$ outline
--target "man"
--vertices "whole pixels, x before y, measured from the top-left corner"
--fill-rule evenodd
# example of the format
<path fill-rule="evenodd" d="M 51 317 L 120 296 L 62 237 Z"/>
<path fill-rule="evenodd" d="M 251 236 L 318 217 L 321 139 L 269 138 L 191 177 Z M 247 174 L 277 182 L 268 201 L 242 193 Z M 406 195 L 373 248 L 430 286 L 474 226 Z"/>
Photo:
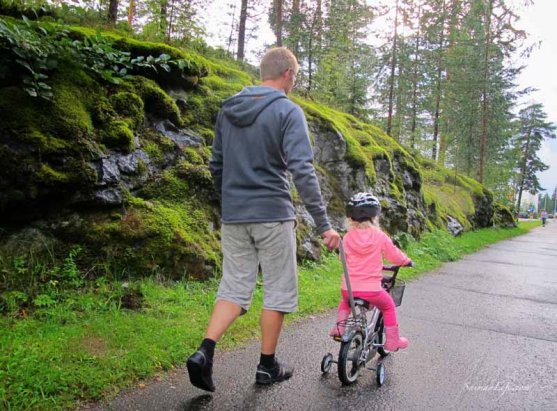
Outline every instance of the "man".
<path fill-rule="evenodd" d="M 194 386 L 209 391 L 216 390 L 212 378 L 213 355 L 216 344 L 232 323 L 249 309 L 258 271 L 261 265 L 264 292 L 261 319 L 262 340 L 260 361 L 256 373 L 256 384 L 267 384 L 284 381 L 292 376 L 293 369 L 275 359 L 275 353 L 285 314 L 297 310 L 298 293 L 296 255 L 295 212 L 290 193 L 287 171 L 291 173 L 295 185 L 327 247 L 333 249 L 339 246 L 340 236 L 330 225 L 313 164 L 313 154 L 303 110 L 285 96 L 293 89 L 299 67 L 294 55 L 285 48 L 273 48 L 266 53 L 260 64 L 261 86 L 249 86 L 224 102 L 217 118 L 210 167 L 217 193 L 221 196 L 222 214 L 221 236 L 223 257 L 223 273 L 212 315 L 203 341 L 199 349 L 187 361 L 189 377 Z"/>

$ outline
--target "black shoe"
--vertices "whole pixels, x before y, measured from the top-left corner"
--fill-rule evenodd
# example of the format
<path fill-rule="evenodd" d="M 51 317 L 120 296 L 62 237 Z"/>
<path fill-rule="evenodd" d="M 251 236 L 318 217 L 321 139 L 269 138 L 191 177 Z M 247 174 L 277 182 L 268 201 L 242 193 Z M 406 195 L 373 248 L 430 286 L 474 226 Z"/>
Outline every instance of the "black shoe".
<path fill-rule="evenodd" d="M 215 388 L 212 378 L 212 369 L 213 363 L 212 359 L 208 356 L 203 348 L 200 349 L 190 356 L 187 362 L 187 366 L 190 382 L 196 387 L 207 391 L 214 392 Z"/>
<path fill-rule="evenodd" d="M 272 368 L 268 368 L 260 364 L 257 366 L 256 379 L 256 383 L 264 385 L 271 384 L 277 382 L 281 382 L 289 379 L 293 374 L 293 368 L 287 366 L 275 360 L 275 364 Z"/>

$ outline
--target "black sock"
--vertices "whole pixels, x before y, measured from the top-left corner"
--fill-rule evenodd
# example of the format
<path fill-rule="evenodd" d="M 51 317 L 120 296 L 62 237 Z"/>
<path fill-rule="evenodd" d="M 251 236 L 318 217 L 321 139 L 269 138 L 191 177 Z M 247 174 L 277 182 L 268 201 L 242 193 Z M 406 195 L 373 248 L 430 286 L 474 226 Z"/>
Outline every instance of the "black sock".
<path fill-rule="evenodd" d="M 261 365 L 266 367 L 267 368 L 272 368 L 275 364 L 275 354 L 265 354 L 261 353 L 260 359 L 260 363 Z"/>
<path fill-rule="evenodd" d="M 204 349 L 204 350 L 210 358 L 213 358 L 215 349 L 216 343 L 213 339 L 205 338 L 202 342 L 201 347 L 199 347 Z"/>

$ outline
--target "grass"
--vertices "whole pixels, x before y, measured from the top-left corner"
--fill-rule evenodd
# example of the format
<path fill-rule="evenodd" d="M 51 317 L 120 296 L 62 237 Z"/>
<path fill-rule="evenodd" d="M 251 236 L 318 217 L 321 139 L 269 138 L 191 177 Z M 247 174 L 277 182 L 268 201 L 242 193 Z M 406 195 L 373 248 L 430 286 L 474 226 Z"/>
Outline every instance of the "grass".
<path fill-rule="evenodd" d="M 37 309 L 24 319 L 9 315 L 0 318 L 0 409 L 13 410 L 50 410 L 75 408 L 80 402 L 97 400 L 113 396 L 122 388 L 183 363 L 202 338 L 212 308 L 218 281 L 162 284 L 153 280 L 144 280 L 127 286 L 139 288 L 144 297 L 143 309 L 136 311 L 122 309 L 116 296 L 121 295 L 122 283 L 108 283 L 101 279 L 84 290 L 76 291 L 58 304 Z M 466 233 L 457 239 L 442 231 L 425 234 L 420 242 L 409 241 L 406 251 L 416 263 L 416 268 L 401 271 L 401 278 L 410 279 L 494 242 L 525 233 L 541 223 L 537 221 L 522 223 L 515 229 L 487 229 Z M 341 265 L 336 254 L 328 253 L 320 264 L 309 264 L 299 268 L 300 310 L 287 319 L 291 322 L 332 308 L 338 305 Z M 252 309 L 234 324 L 219 345 L 222 349 L 236 347 L 259 335 L 259 315 L 262 293 L 259 285 L 255 293 Z"/>

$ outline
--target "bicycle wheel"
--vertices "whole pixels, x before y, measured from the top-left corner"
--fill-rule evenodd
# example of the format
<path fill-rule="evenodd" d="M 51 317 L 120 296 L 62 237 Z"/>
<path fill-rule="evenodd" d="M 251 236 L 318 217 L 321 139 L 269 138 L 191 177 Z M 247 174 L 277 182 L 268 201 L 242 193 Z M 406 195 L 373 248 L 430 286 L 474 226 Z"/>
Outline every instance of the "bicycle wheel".
<path fill-rule="evenodd" d="M 363 346 L 363 337 L 361 333 L 356 332 L 350 341 L 344 342 L 341 344 L 338 362 L 338 372 L 340 381 L 345 385 L 353 384 L 357 379 L 359 375 L 361 367 L 360 368 L 359 360 Z"/>
<path fill-rule="evenodd" d="M 375 330 L 377 333 L 378 337 L 376 342 L 379 344 L 385 344 L 386 340 L 386 336 L 384 328 L 383 316 L 381 313 L 376 324 Z M 379 347 L 377 351 L 378 351 L 379 355 L 383 358 L 389 355 L 390 351 L 387 350 L 383 347 Z"/>

